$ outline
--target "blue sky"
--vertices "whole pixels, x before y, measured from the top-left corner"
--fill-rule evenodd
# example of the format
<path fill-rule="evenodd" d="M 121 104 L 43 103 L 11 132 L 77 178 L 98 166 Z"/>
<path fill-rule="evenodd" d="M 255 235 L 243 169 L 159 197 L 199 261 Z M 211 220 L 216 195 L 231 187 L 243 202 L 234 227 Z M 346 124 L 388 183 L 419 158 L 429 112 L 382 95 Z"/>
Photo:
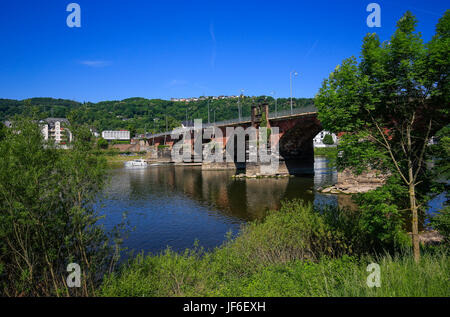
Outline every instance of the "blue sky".
<path fill-rule="evenodd" d="M 22 99 L 32 97 L 46 97 L 65 98 L 83 101 L 117 100 L 132 97 L 158 98 L 185 97 L 205 95 L 238 95 L 243 88 L 246 95 L 270 95 L 274 90 L 277 97 L 289 97 L 289 71 L 296 70 L 300 74 L 294 81 L 294 97 L 314 97 L 324 78 L 346 57 L 359 55 L 362 38 L 368 32 L 377 32 L 384 41 L 395 31 L 395 23 L 406 10 L 411 10 L 419 19 L 418 28 L 426 42 L 432 37 L 438 19 L 450 5 L 450 1 L 437 0 L 419 1 L 412 0 L 368 1 L 355 0 L 331 1 L 320 0 L 314 1 L 248 1 L 140 0 L 39 0 L 2 0 L 0 4 L 0 98 Z M 381 5 L 381 28 L 368 28 L 366 7 L 371 1 Z M 81 6 L 81 28 L 68 28 L 66 7 L 72 1 Z"/>

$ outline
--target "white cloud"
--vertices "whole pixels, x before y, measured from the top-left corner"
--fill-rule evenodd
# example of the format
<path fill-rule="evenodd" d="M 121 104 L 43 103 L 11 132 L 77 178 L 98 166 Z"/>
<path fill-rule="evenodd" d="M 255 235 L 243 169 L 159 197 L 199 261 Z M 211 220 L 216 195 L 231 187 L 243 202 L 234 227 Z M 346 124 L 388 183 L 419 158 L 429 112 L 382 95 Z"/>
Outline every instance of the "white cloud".
<path fill-rule="evenodd" d="M 103 67 L 108 66 L 112 63 L 111 62 L 102 60 L 83 60 L 85 61 L 80 61 L 80 64 L 91 67 Z"/>

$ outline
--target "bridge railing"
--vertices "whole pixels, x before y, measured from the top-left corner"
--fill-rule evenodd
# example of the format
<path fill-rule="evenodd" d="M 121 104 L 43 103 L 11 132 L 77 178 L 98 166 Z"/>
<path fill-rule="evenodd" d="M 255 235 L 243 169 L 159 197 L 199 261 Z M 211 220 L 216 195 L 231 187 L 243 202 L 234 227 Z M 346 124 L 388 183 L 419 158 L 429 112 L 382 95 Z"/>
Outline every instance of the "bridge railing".
<path fill-rule="evenodd" d="M 291 110 L 289 109 L 273 112 L 269 112 L 269 119 L 274 119 L 288 117 L 294 115 L 296 115 L 313 112 L 317 112 L 317 108 L 312 105 L 300 108 L 295 108 Z M 245 117 L 238 118 L 220 121 L 213 123 L 203 123 L 202 126 L 204 128 L 212 126 L 221 126 L 232 125 L 251 121 L 251 116 L 245 116 Z M 150 134 L 145 137 L 149 138 L 154 138 L 163 136 L 171 134 L 172 130 L 155 134 Z M 188 127 L 185 129 L 189 129 L 193 127 Z"/>

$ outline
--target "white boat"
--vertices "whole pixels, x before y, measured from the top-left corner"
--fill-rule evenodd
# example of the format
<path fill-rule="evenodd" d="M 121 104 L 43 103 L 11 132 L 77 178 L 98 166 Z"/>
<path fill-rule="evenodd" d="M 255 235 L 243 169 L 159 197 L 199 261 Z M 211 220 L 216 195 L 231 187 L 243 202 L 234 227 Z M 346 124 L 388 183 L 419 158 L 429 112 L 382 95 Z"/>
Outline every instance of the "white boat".
<path fill-rule="evenodd" d="M 148 163 L 143 159 L 136 159 L 131 161 L 127 161 L 123 164 L 125 164 L 125 167 L 147 167 Z"/>

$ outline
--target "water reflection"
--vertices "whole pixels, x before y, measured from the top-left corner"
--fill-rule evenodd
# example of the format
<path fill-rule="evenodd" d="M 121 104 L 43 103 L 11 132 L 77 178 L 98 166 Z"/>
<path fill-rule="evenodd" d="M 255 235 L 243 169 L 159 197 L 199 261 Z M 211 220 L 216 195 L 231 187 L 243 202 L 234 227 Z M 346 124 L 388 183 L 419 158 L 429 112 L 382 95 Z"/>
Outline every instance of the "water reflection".
<path fill-rule="evenodd" d="M 191 247 L 196 239 L 207 249 L 220 245 L 228 231 L 237 232 L 242 223 L 263 217 L 268 209 L 279 209 L 282 200 L 298 198 L 317 204 L 328 203 L 338 204 L 338 196 L 315 193 L 315 188 L 332 184 L 336 181 L 336 173 L 329 167 L 325 158 L 317 157 L 315 161 L 315 175 L 306 177 L 234 180 L 232 171 L 203 171 L 198 167 L 154 166 L 141 169 L 130 169 L 120 168 L 112 170 L 110 185 L 105 189 L 102 212 L 107 216 L 104 224 L 107 229 L 120 222 L 122 213 L 127 211 L 130 224 L 136 227 L 126 241 L 126 246 L 132 249 L 157 252 L 169 246 L 176 250 L 182 250 L 187 247 Z"/>

